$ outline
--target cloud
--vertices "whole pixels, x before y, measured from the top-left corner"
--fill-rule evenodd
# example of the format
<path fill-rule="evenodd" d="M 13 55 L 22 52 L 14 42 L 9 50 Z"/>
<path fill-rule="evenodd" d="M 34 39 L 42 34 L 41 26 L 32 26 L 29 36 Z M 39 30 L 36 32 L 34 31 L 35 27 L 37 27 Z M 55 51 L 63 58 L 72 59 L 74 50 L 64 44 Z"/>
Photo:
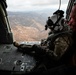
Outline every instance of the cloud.
<path fill-rule="evenodd" d="M 32 10 L 38 9 L 40 9 L 43 8 L 41 9 L 46 8 L 50 8 L 55 9 L 53 8 L 57 9 L 59 6 L 59 0 L 7 0 L 8 7 L 7 10 L 12 11 L 20 11 L 31 10 L 34 9 Z M 67 0 L 61 0 L 62 6 L 61 4 L 61 8 L 64 8 L 64 6 L 67 7 L 64 5 L 67 5 L 68 1 L 69 0 L 65 1 Z"/>

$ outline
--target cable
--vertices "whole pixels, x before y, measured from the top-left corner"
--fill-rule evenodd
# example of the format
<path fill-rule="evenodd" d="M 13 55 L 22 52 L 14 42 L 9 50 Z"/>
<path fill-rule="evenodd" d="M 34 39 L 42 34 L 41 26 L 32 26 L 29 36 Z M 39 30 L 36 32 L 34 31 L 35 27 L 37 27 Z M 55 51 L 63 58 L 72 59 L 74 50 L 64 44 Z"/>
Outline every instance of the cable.
<path fill-rule="evenodd" d="M 58 10 L 60 10 L 61 4 L 61 0 L 59 0 L 59 6 Z M 57 12 L 57 21 L 59 16 Z M 58 27 L 59 29 L 59 26 Z"/>
<path fill-rule="evenodd" d="M 61 4 L 61 0 L 59 0 L 59 9 L 57 10 L 60 10 Z"/>

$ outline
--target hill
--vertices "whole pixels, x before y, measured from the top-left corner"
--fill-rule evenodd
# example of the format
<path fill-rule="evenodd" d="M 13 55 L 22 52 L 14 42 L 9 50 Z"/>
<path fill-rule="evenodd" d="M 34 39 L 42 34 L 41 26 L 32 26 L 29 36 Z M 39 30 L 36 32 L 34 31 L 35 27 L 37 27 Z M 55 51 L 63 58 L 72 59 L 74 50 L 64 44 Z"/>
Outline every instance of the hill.
<path fill-rule="evenodd" d="M 43 30 L 46 28 L 44 28 L 46 23 L 47 18 L 49 14 L 49 12 L 46 13 L 45 11 L 45 14 L 43 10 L 43 12 L 39 11 L 41 12 L 8 12 L 8 17 L 11 28 L 13 33 L 14 39 L 15 40 L 19 42 L 22 41 L 20 42 L 25 41 L 40 41 L 42 39 L 46 38 L 48 35 L 48 31 Z"/>

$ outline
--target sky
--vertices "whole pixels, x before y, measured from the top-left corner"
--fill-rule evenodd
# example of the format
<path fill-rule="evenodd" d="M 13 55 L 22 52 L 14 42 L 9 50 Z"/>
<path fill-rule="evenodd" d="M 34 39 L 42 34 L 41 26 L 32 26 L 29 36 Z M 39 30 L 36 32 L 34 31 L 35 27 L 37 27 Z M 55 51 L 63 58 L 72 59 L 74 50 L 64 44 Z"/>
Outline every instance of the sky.
<path fill-rule="evenodd" d="M 10 11 L 24 11 L 35 10 L 39 10 L 47 8 L 54 9 L 58 9 L 59 7 L 59 2 L 60 0 L 6 0 L 7 2 L 8 7 L 7 10 Z M 68 1 L 69 0 L 61 0 L 61 6 L 60 9 L 66 10 L 67 5 Z"/>

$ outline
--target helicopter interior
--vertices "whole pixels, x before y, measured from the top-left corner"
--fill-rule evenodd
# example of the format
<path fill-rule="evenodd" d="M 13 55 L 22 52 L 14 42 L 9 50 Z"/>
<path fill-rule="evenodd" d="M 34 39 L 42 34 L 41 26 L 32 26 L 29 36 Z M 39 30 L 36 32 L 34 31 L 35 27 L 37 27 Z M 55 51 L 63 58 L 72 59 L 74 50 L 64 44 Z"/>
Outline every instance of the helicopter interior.
<path fill-rule="evenodd" d="M 0 0 L 0 73 L 5 74 L 7 73 L 9 75 L 14 75 L 18 74 L 16 75 L 20 74 L 18 75 L 22 74 L 20 75 L 25 74 L 27 75 L 32 74 L 29 72 L 33 72 L 31 73 L 35 72 L 34 70 L 37 68 L 39 71 L 37 73 L 42 71 L 45 70 L 43 71 L 47 70 L 47 69 L 43 63 L 45 60 L 45 59 L 48 61 L 46 62 L 44 63 L 48 66 L 49 69 L 49 65 L 47 65 L 47 62 L 50 62 L 47 58 L 46 57 L 44 58 L 40 58 L 44 56 L 44 55 L 42 56 L 38 55 L 38 51 L 37 53 L 38 57 L 37 55 L 38 58 L 35 58 L 31 55 L 29 55 L 23 52 L 18 51 L 18 46 L 21 51 L 23 47 L 24 50 L 24 46 L 27 47 L 28 47 L 28 49 L 35 47 L 36 50 L 36 48 L 41 50 L 43 50 L 39 48 L 41 47 L 37 48 L 36 46 L 30 46 L 30 48 L 27 44 L 27 46 L 23 45 L 17 45 L 19 44 L 14 45 L 13 34 L 11 30 L 10 25 L 8 19 L 7 9 L 6 11 L 7 7 L 7 5 L 6 0 Z M 59 66 L 59 64 L 57 64 L 58 65 L 51 65 L 51 67 Z M 55 62 L 55 63 L 56 64 L 56 63 L 54 60 L 53 61 L 53 62 L 50 63 L 52 63 Z M 70 14 L 66 13 L 68 17 L 68 15 Z M 35 51 L 32 51 L 33 55 L 34 54 L 33 52 Z M 73 1 L 74 3 L 74 0 L 70 0 Z M 55 40 L 54 44 L 56 42 Z M 39 63 L 40 62 L 42 63 Z M 39 65 L 41 66 L 38 66 Z"/>

